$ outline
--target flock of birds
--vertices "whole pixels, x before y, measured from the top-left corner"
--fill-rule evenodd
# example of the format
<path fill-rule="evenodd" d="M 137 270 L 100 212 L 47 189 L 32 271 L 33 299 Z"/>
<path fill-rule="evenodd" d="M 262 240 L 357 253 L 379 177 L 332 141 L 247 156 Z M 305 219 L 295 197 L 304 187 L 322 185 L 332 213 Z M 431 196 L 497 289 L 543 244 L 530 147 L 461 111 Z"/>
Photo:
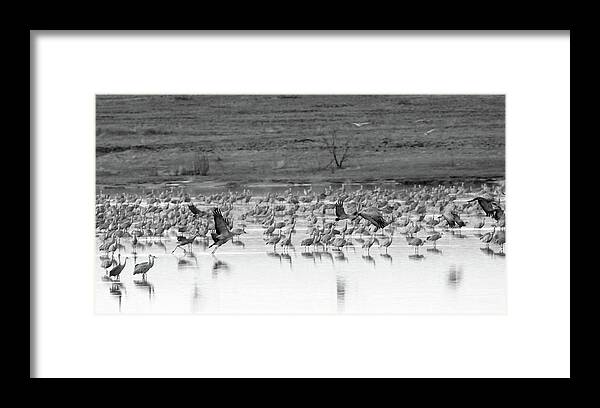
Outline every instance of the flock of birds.
<path fill-rule="evenodd" d="M 171 188 L 139 194 L 120 193 L 115 195 L 99 193 L 96 198 L 96 231 L 100 241 L 101 265 L 108 279 L 118 280 L 127 264 L 128 256 L 121 262 L 120 252 L 123 240 L 130 240 L 134 254 L 143 241 L 167 248 L 162 240 L 177 240 L 172 253 L 177 251 L 190 252 L 195 241 L 202 240 L 213 253 L 229 242 L 235 243 L 246 230 L 247 224 L 263 228 L 264 245 L 286 251 L 297 243 L 305 251 L 318 248 L 336 251 L 359 244 L 367 254 L 374 245 L 387 252 L 397 235 L 403 235 L 406 243 L 417 255 L 421 245 L 430 244 L 435 248 L 438 241 L 448 232 L 461 234 L 461 228 L 468 226 L 481 231 L 486 224 L 494 228 L 478 237 L 486 246 L 497 245 L 503 255 L 505 240 L 505 210 L 502 206 L 505 188 L 499 185 L 466 186 L 462 185 L 416 185 L 390 189 L 381 187 L 366 188 L 362 185 L 354 191 L 347 191 L 345 184 L 338 187 L 328 186 L 317 192 L 311 187 L 302 191 L 293 191 L 291 187 L 282 193 L 268 193 L 263 196 L 253 195 L 250 190 L 230 191 L 194 197 L 184 190 Z M 133 265 L 133 275 L 141 275 L 143 280 L 154 265 L 156 257 L 150 254 L 147 261 Z M 297 219 L 306 221 L 306 234 L 302 239 L 295 239 Z M 475 217 L 471 225 L 460 216 Z"/>

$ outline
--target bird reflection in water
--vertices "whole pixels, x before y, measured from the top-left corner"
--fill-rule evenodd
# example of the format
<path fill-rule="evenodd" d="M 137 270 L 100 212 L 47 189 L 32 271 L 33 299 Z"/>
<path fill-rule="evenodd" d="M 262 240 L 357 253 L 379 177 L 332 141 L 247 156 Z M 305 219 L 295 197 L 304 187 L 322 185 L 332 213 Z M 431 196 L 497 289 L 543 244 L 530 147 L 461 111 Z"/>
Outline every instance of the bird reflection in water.
<path fill-rule="evenodd" d="M 324 258 L 328 260 L 333 264 L 333 261 L 334 257 L 330 252 L 324 251 L 316 251 L 315 253 L 314 251 L 315 257 L 318 257 L 322 262 L 323 258 Z"/>
<path fill-rule="evenodd" d="M 158 240 L 156 241 L 154 241 L 154 245 L 158 247 L 163 249 L 165 254 L 167 251 L 166 246 L 162 241 Z"/>
<path fill-rule="evenodd" d="M 344 278 L 340 276 L 336 276 L 336 287 L 338 312 L 342 312 L 344 311 L 345 301 L 346 287 L 346 283 Z"/>
<path fill-rule="evenodd" d="M 281 260 L 281 254 L 277 252 L 273 251 L 274 252 L 266 252 L 267 256 L 271 257 L 272 258 L 278 259 L 281 265 L 282 258 Z"/>
<path fill-rule="evenodd" d="M 484 247 L 486 248 L 480 248 L 480 249 L 484 254 L 489 256 L 492 257 L 495 255 L 494 251 L 490 248 L 488 247 Z"/>
<path fill-rule="evenodd" d="M 408 258 L 412 260 L 418 261 L 422 261 L 425 258 L 424 255 L 420 254 L 411 254 L 413 255 L 408 255 Z"/>
<path fill-rule="evenodd" d="M 439 249 L 434 247 L 435 248 L 428 248 L 425 250 L 429 253 L 432 253 L 441 255 L 442 253 L 443 252 Z"/>
<path fill-rule="evenodd" d="M 235 246 L 243 248 L 245 248 L 245 246 L 244 242 L 238 239 L 238 240 L 231 241 L 232 245 Z"/>
<path fill-rule="evenodd" d="M 121 312 L 122 301 L 122 297 L 125 292 L 126 294 L 126 290 L 124 284 L 120 282 L 113 282 L 110 287 L 109 290 L 110 295 L 117 297 L 118 300 L 119 312 Z"/>
<path fill-rule="evenodd" d="M 287 262 L 289 265 L 291 271 L 292 268 L 292 258 L 290 254 L 286 252 L 285 252 L 283 253 L 282 253 L 280 258 L 281 260 Z"/>
<path fill-rule="evenodd" d="M 451 235 L 455 238 L 466 238 L 467 236 L 465 233 L 464 235 L 460 229 L 459 229 L 457 233 L 453 228 L 451 231 Z"/>
<path fill-rule="evenodd" d="M 384 254 L 380 254 L 380 257 L 387 261 L 391 264 L 392 264 L 392 260 L 393 260 L 392 256 L 387 253 L 382 253 Z"/>
<path fill-rule="evenodd" d="M 198 285 L 196 281 L 194 284 L 194 288 L 192 294 L 192 313 L 194 313 L 198 312 L 200 304 L 201 296 L 200 290 Z"/>
<path fill-rule="evenodd" d="M 177 256 L 176 255 L 178 268 L 183 268 L 193 266 L 197 266 L 198 264 L 197 258 L 195 254 L 190 251 L 188 251 L 183 254 L 183 256 Z"/>
<path fill-rule="evenodd" d="M 447 278 L 447 282 L 448 286 L 453 287 L 458 287 L 460 284 L 462 280 L 462 275 L 463 275 L 461 267 L 457 268 L 455 265 L 451 265 L 451 266 L 449 270 Z"/>
<path fill-rule="evenodd" d="M 337 251 L 335 254 L 335 260 L 338 261 L 348 262 L 348 258 L 345 255 L 343 251 Z"/>
<path fill-rule="evenodd" d="M 374 267 L 375 267 L 375 259 L 370 255 L 362 255 L 362 259 L 366 262 L 370 264 Z"/>
<path fill-rule="evenodd" d="M 148 281 L 143 276 L 141 280 L 135 280 L 133 281 L 136 287 L 148 291 L 149 299 L 150 300 L 152 300 L 152 296 L 154 293 L 154 285 Z"/>
<path fill-rule="evenodd" d="M 229 264 L 225 262 L 220 260 L 213 255 L 214 262 L 212 266 L 212 276 L 213 278 L 217 278 L 220 273 L 223 272 L 227 272 L 231 269 L 230 268 Z"/>
<path fill-rule="evenodd" d="M 314 253 L 309 251 L 303 251 L 302 253 L 301 251 L 301 256 L 308 259 L 312 259 L 314 264 L 316 261 Z"/>

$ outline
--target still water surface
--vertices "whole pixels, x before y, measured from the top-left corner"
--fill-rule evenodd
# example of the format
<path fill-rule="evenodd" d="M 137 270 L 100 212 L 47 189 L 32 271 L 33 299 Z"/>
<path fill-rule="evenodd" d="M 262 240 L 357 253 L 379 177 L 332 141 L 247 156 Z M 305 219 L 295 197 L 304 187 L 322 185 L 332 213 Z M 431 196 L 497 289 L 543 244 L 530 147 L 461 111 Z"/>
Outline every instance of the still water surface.
<path fill-rule="evenodd" d="M 96 255 L 95 312 L 103 314 L 185 314 L 194 313 L 265 314 L 294 313 L 305 314 L 426 313 L 447 314 L 460 313 L 501 314 L 506 312 L 506 284 L 505 257 L 495 245 L 488 249 L 478 240 L 478 234 L 487 232 L 464 228 L 460 234 L 447 231 L 435 250 L 430 243 L 420 248 L 418 256 L 407 244 L 404 235 L 396 233 L 387 253 L 374 245 L 368 253 L 357 243 L 340 251 L 308 250 L 299 247 L 299 242 L 307 235 L 302 220 L 298 220 L 297 231 L 292 237 L 295 247 L 287 250 L 264 245 L 261 227 L 249 225 L 237 243 L 226 243 L 212 256 L 204 241 L 198 239 L 187 254 L 180 249 L 171 254 L 177 240 L 165 237 L 161 241 L 142 238 L 134 254 L 130 239 L 122 239 L 121 258 L 129 257 L 118 282 L 109 281 L 100 265 L 102 252 Z M 148 253 L 156 256 L 154 267 L 149 271 L 145 280 L 139 275 L 133 276 L 134 264 L 148 261 Z"/>

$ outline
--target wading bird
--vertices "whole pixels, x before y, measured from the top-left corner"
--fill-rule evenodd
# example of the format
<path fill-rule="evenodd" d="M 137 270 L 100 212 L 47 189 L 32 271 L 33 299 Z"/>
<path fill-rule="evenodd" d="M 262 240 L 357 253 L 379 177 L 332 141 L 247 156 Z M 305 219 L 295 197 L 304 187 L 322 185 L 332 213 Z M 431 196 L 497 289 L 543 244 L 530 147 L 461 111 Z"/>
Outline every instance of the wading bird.
<path fill-rule="evenodd" d="M 128 259 L 126 256 L 123 264 L 120 264 L 120 254 L 118 255 L 119 263 L 114 268 L 109 271 L 109 277 L 115 277 L 118 279 L 120 274 L 124 268 Z"/>
<path fill-rule="evenodd" d="M 406 237 L 407 242 L 409 245 L 414 247 L 415 253 L 418 253 L 418 247 L 423 245 L 424 243 L 424 241 L 422 239 L 414 237 Z"/>
<path fill-rule="evenodd" d="M 426 238 L 426 241 L 433 242 L 434 249 L 435 247 L 436 249 L 436 241 L 440 239 L 441 238 L 443 234 L 441 233 L 434 233 Z"/>
<path fill-rule="evenodd" d="M 140 263 L 135 265 L 133 275 L 140 274 L 142 274 L 142 276 L 145 280 L 146 274 L 151 268 L 152 268 L 154 264 L 154 260 L 156 257 L 150 254 L 148 258 L 149 258 L 148 262 Z"/>
<path fill-rule="evenodd" d="M 387 253 L 388 249 L 392 242 L 392 237 L 391 235 L 387 236 L 386 234 L 386 237 L 384 241 L 382 242 L 380 242 L 379 246 L 380 250 L 382 247 L 385 248 L 385 252 Z"/>
<path fill-rule="evenodd" d="M 215 232 L 210 233 L 214 243 L 210 245 L 209 248 L 215 246 L 215 247 L 211 253 L 214 253 L 219 247 L 227 242 L 232 239 L 234 235 L 231 231 L 228 224 L 221 213 L 220 209 L 216 208 L 213 211 L 215 230 Z"/>

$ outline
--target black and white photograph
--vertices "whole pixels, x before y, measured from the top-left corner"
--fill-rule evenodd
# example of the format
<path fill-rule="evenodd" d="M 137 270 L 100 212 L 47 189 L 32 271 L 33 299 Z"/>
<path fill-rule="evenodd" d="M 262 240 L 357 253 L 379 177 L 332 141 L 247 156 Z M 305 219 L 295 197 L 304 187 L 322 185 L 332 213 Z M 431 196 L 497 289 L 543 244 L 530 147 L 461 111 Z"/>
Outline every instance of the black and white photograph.
<path fill-rule="evenodd" d="M 30 39 L 30 378 L 570 378 L 570 30 L 384 31 L 31 30 Z"/>
<path fill-rule="evenodd" d="M 96 95 L 96 312 L 101 313 L 506 313 L 506 265 L 505 122 L 505 95 Z"/>

